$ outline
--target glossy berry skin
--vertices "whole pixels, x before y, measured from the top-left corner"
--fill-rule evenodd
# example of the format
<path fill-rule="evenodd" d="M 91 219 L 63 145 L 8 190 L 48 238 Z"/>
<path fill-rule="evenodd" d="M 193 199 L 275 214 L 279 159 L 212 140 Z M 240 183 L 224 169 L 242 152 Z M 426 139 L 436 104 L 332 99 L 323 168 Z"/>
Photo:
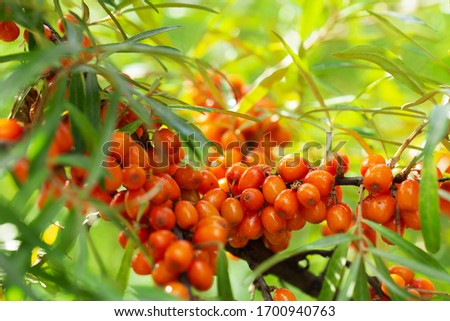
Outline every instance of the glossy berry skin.
<path fill-rule="evenodd" d="M 250 188 L 260 188 L 264 181 L 265 177 L 265 176 L 264 172 L 262 168 L 258 166 L 253 166 L 245 170 L 240 179 L 238 185 L 238 189 L 239 193 L 242 193 L 245 189 Z"/>
<path fill-rule="evenodd" d="M 292 157 L 288 156 L 283 158 L 280 162 L 277 167 L 278 172 L 282 178 L 286 182 L 292 182 L 301 179 L 305 177 L 309 170 L 309 163 L 304 159 L 300 157 Z"/>
<path fill-rule="evenodd" d="M 179 167 L 175 173 L 174 178 L 177 183 L 181 189 L 192 190 L 193 190 L 197 189 L 200 185 L 202 177 L 201 173 L 195 170 L 189 165 L 185 166 L 187 167 Z"/>
<path fill-rule="evenodd" d="M 367 170 L 371 167 L 377 164 L 381 164 L 385 165 L 386 163 L 386 161 L 383 156 L 382 156 L 378 154 L 370 154 L 372 155 L 368 155 L 362 162 L 360 166 L 360 172 L 362 176 L 364 176 Z"/>
<path fill-rule="evenodd" d="M 238 184 L 240 179 L 243 174 L 247 169 L 247 167 L 240 163 L 236 163 L 229 167 L 226 171 L 225 177 L 229 184 L 233 184 L 237 185 Z"/>
<path fill-rule="evenodd" d="M 301 205 L 306 208 L 310 208 L 316 205 L 321 201 L 321 196 L 319 190 L 315 185 L 307 183 L 300 185 L 297 190 L 297 197 Z"/>
<path fill-rule="evenodd" d="M 417 278 L 416 280 L 415 278 L 411 285 L 412 288 L 417 290 L 422 298 L 426 299 L 430 299 L 433 295 L 434 294 L 422 292 L 419 290 L 434 291 L 435 291 L 435 287 L 433 283 L 427 279 L 421 278 Z"/>
<path fill-rule="evenodd" d="M 258 212 L 248 212 L 246 213 L 245 213 L 244 217 L 240 224 L 238 225 L 239 233 L 243 236 L 248 239 L 255 240 L 262 236 L 263 232 L 263 227 L 260 216 L 259 217 Z"/>
<path fill-rule="evenodd" d="M 192 245 L 189 241 L 183 240 L 178 240 L 169 245 L 164 255 L 164 260 L 166 263 L 169 270 L 176 273 L 180 273 L 186 271 L 192 263 L 194 256 L 194 250 Z"/>
<path fill-rule="evenodd" d="M 419 188 L 420 190 L 419 181 L 408 179 L 399 184 L 396 194 L 396 199 L 400 210 L 413 211 L 417 211 L 419 208 Z"/>
<path fill-rule="evenodd" d="M 403 266 L 398 265 L 394 265 L 389 268 L 389 273 L 392 274 L 396 274 L 402 277 L 405 282 L 406 285 L 411 285 L 414 280 L 414 272 L 410 269 Z"/>
<path fill-rule="evenodd" d="M 390 276 L 394 282 L 394 283 L 398 285 L 399 287 L 404 288 L 406 284 L 405 281 L 400 275 L 396 274 L 390 274 Z M 382 283 L 381 288 L 383 292 L 387 295 L 390 295 L 389 291 L 385 283 Z"/>
<path fill-rule="evenodd" d="M 279 194 L 274 203 L 274 207 L 277 212 L 279 216 L 285 219 L 289 219 L 293 217 L 297 210 L 299 209 L 300 205 L 299 200 L 298 202 L 296 191 L 289 189 L 285 189 Z"/>
<path fill-rule="evenodd" d="M 209 264 L 201 260 L 195 259 L 190 266 L 187 272 L 188 281 L 194 288 L 200 291 L 205 291 L 211 288 L 214 280 L 214 274 Z"/>
<path fill-rule="evenodd" d="M 381 164 L 377 164 L 369 168 L 365 173 L 363 178 L 363 182 L 364 186 L 370 193 L 375 194 L 383 194 L 388 192 L 392 184 L 393 180 L 393 175 L 391 169 L 386 165 Z"/>
<path fill-rule="evenodd" d="M 152 272 L 152 277 L 154 282 L 158 285 L 163 285 L 175 280 L 178 278 L 179 274 L 170 270 L 168 267 L 167 263 L 163 260 L 161 260 L 154 265 Z"/>
<path fill-rule="evenodd" d="M 396 208 L 396 204 L 395 200 L 392 196 L 388 195 L 379 195 L 374 197 L 368 196 L 363 203 L 363 214 L 362 212 L 363 217 L 378 223 L 383 224 L 389 221 L 393 216 L 395 212 Z"/>
<path fill-rule="evenodd" d="M 152 140 L 154 145 L 155 149 L 162 151 L 168 152 L 169 154 L 173 154 L 178 151 L 181 146 L 181 142 L 179 136 L 175 134 L 170 130 L 166 128 L 158 128 L 153 134 Z"/>
<path fill-rule="evenodd" d="M 164 254 L 169 245 L 178 240 L 175 234 L 168 230 L 158 230 L 153 232 L 152 232 L 148 238 L 147 243 L 148 248 L 150 253 L 152 257 L 155 262 L 162 260 L 164 258 Z"/>
<path fill-rule="evenodd" d="M 321 196 L 326 196 L 330 194 L 333 189 L 335 181 L 334 176 L 327 172 L 323 170 L 316 170 L 307 174 L 304 180 L 304 183 L 308 183 L 313 185 L 317 187 Z"/>
<path fill-rule="evenodd" d="M 211 190 L 204 194 L 202 199 L 210 203 L 219 210 L 220 210 L 221 207 L 223 203 L 227 198 L 227 193 L 220 188 L 215 188 Z"/>
<path fill-rule="evenodd" d="M 184 300 L 189 300 L 189 292 L 185 285 L 182 283 L 178 281 L 173 281 L 166 283 L 164 286 L 164 290 L 166 293 L 176 297 L 179 299 Z"/>
<path fill-rule="evenodd" d="M 342 233 L 346 232 L 350 228 L 352 221 L 352 214 L 350 210 L 345 206 L 341 204 L 337 204 L 328 208 L 326 220 L 327 220 L 327 224 L 329 228 L 332 233 Z"/>
<path fill-rule="evenodd" d="M 188 230 L 192 228 L 197 224 L 198 220 L 198 214 L 197 210 L 191 202 L 187 201 L 180 201 L 175 204 L 174 212 L 176 219 L 176 224 L 182 229 Z"/>
<path fill-rule="evenodd" d="M 332 158 L 330 162 L 326 163 L 323 165 L 323 169 L 328 172 L 332 175 L 334 176 L 338 174 L 342 175 L 348 172 L 350 165 L 349 161 L 348 156 L 343 153 L 336 153 Z"/>
<path fill-rule="evenodd" d="M 274 207 L 272 206 L 266 206 L 261 212 L 261 221 L 264 228 L 264 229 L 270 233 L 275 234 L 285 229 L 286 229 L 287 224 L 286 220 L 279 216 Z"/>
<path fill-rule="evenodd" d="M 66 20 L 66 24 L 68 20 L 70 22 L 78 25 L 79 23 L 75 16 L 71 14 L 64 14 L 63 19 L 58 20 L 57 25 L 58 29 L 63 33 L 65 33 L 65 30 L 63 20 Z"/>
<path fill-rule="evenodd" d="M 141 167 L 135 166 L 129 166 L 131 167 L 124 168 L 122 172 L 123 176 L 123 186 L 127 188 L 128 189 L 138 189 L 144 186 L 144 185 L 146 181 L 146 174 L 145 170 Z"/>
<path fill-rule="evenodd" d="M 20 34 L 20 30 L 16 23 L 12 21 L 0 21 L 0 40 L 1 40 L 5 42 L 10 42 L 14 41 L 18 38 Z"/>
<path fill-rule="evenodd" d="M 201 171 L 200 172 L 201 176 L 200 185 L 198 186 L 198 190 L 201 194 L 205 194 L 209 191 L 216 188 L 219 188 L 218 180 L 217 179 L 213 173 L 207 170 L 203 170 Z"/>
<path fill-rule="evenodd" d="M 306 220 L 307 221 L 312 224 L 316 224 L 320 223 L 326 219 L 327 217 L 327 210 L 325 204 L 321 201 L 316 205 L 310 208 L 303 208 L 301 212 Z"/>
<path fill-rule="evenodd" d="M 265 178 L 265 179 L 262 186 L 262 190 L 264 197 L 265 200 L 268 204 L 273 205 L 277 196 L 285 189 L 286 189 L 286 185 L 284 181 L 280 176 L 276 175 L 270 175 Z"/>
<path fill-rule="evenodd" d="M 248 188 L 243 191 L 240 196 L 240 201 L 244 210 L 255 211 L 259 210 L 263 205 L 264 203 L 264 197 L 260 190 L 255 188 Z"/>
<path fill-rule="evenodd" d="M 22 135 L 23 131 L 23 127 L 15 120 L 11 119 L 1 118 L 0 121 L 0 142 L 2 141 L 11 142 L 15 142 L 19 140 Z"/>
<path fill-rule="evenodd" d="M 406 228 L 410 228 L 413 230 L 421 230 L 421 224 L 420 213 L 417 209 L 417 211 L 409 211 L 401 210 L 400 212 L 400 216 L 404 223 Z"/>
<path fill-rule="evenodd" d="M 151 209 L 149 215 L 149 219 L 150 225 L 153 229 L 158 230 L 170 230 L 175 227 L 176 221 L 175 215 L 172 209 L 161 205 L 160 206 L 156 206 Z"/>
<path fill-rule="evenodd" d="M 152 267 L 145 254 L 140 251 L 133 257 L 132 262 L 132 267 L 134 272 L 139 275 L 150 275 L 152 271 Z"/>
<path fill-rule="evenodd" d="M 294 294 L 289 290 L 285 288 L 278 288 L 280 289 L 276 289 L 273 295 L 273 300 L 276 301 L 295 301 L 297 300 Z"/>
<path fill-rule="evenodd" d="M 229 226 L 235 226 L 239 224 L 242 220 L 244 216 L 244 210 L 240 201 L 239 201 L 235 198 L 229 197 L 231 198 L 228 198 L 222 203 L 220 211 L 221 216 L 228 222 Z"/>

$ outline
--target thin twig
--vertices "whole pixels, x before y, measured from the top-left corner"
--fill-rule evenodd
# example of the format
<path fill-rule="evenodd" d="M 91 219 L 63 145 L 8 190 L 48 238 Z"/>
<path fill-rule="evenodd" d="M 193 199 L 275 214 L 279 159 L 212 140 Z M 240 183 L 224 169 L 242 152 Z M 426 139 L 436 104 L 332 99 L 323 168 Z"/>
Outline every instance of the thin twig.
<path fill-rule="evenodd" d="M 265 280 L 262 276 L 259 276 L 257 279 L 257 286 L 260 290 L 263 296 L 264 300 L 265 301 L 273 301 L 273 299 L 270 293 L 270 290 Z"/>

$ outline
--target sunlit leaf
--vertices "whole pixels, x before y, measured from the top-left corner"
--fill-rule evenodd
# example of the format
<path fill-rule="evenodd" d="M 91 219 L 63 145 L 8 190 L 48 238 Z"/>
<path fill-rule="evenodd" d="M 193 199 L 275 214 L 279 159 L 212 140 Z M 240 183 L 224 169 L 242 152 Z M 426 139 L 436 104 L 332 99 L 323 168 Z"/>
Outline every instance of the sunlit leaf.
<path fill-rule="evenodd" d="M 217 281 L 218 293 L 221 300 L 230 301 L 234 300 L 230 280 L 228 269 L 228 264 L 226 252 L 223 248 L 220 249 L 218 254 L 217 271 Z"/>
<path fill-rule="evenodd" d="M 329 301 L 333 300 L 339 286 L 343 273 L 346 262 L 349 245 L 348 243 L 343 243 L 337 246 L 328 264 L 327 270 L 324 279 L 322 287 L 318 299 L 324 301 Z"/>

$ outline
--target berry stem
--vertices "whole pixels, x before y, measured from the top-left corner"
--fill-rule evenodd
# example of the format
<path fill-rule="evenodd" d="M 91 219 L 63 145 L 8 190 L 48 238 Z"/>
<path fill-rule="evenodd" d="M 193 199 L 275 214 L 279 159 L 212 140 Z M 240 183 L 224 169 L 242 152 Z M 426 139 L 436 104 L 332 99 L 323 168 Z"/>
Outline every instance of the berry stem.
<path fill-rule="evenodd" d="M 273 299 L 270 293 L 270 290 L 265 280 L 262 276 L 259 276 L 256 281 L 256 286 L 261 292 L 265 301 L 273 301 Z"/>

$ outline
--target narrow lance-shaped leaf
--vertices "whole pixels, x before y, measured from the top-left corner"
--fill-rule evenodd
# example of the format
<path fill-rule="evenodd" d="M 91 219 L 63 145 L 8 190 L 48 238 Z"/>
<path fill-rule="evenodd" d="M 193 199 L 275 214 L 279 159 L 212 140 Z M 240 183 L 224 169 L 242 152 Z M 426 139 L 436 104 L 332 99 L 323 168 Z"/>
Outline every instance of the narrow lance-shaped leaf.
<path fill-rule="evenodd" d="M 436 167 L 434 162 L 433 153 L 436 146 L 448 132 L 449 128 L 450 108 L 450 104 L 443 106 L 438 106 L 434 108 L 431 114 L 424 151 L 423 167 L 421 172 L 420 191 L 419 202 L 421 223 L 422 227 L 422 233 L 427 250 L 434 253 L 438 251 L 440 247 L 440 221 L 439 200 Z"/>
<path fill-rule="evenodd" d="M 405 64 L 402 60 L 389 50 L 371 45 L 360 45 L 335 54 L 334 55 L 339 58 L 357 60 L 365 60 L 376 64 L 390 74 L 400 82 L 418 94 L 423 95 L 424 93 L 422 84 L 419 78 L 414 71 Z"/>
<path fill-rule="evenodd" d="M 117 276 L 117 283 L 120 290 L 123 293 L 127 287 L 130 274 L 130 268 L 134 250 L 134 242 L 128 242 L 123 255 L 119 270 Z"/>
<path fill-rule="evenodd" d="M 125 42 L 135 43 L 152 37 L 159 34 L 175 29 L 180 28 L 180 26 L 170 26 L 168 27 L 164 27 L 145 31 L 127 39 Z"/>
<path fill-rule="evenodd" d="M 345 301 L 352 298 L 356 300 L 360 300 L 363 298 L 358 298 L 355 291 L 359 278 L 360 273 L 364 273 L 362 257 L 359 252 L 355 257 L 352 263 L 345 279 L 342 285 L 339 289 L 337 300 L 341 301 Z"/>
<path fill-rule="evenodd" d="M 343 273 L 346 261 L 347 254 L 349 246 L 348 243 L 343 243 L 337 246 L 329 262 L 321 290 L 319 296 L 319 300 L 324 301 L 332 301 L 339 286 Z"/>
<path fill-rule="evenodd" d="M 217 273 L 217 281 L 218 291 L 219 297 L 223 300 L 229 301 L 234 300 L 232 291 L 228 269 L 228 264 L 225 249 L 220 249 L 218 254 Z"/>

